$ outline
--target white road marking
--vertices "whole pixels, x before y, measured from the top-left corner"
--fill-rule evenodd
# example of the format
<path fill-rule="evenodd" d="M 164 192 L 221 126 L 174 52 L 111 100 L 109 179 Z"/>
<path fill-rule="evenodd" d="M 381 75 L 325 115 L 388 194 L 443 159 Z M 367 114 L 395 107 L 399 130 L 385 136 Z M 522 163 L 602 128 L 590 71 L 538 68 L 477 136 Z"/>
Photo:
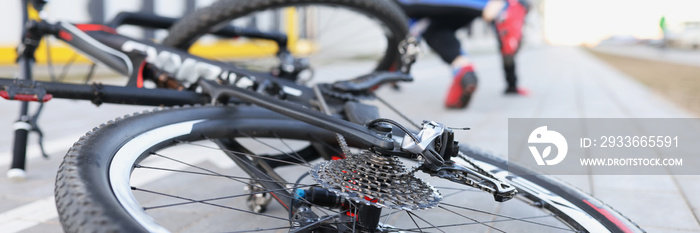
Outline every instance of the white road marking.
<path fill-rule="evenodd" d="M 81 134 L 77 135 L 72 135 L 49 141 L 44 142 L 44 148 L 48 154 L 59 154 L 61 157 L 80 137 L 85 134 Z M 41 152 L 37 143 L 31 143 L 27 145 L 27 161 L 41 157 L 42 157 Z M 4 167 L 9 166 L 12 160 L 12 151 L 7 151 L 5 152 L 0 152 L 0 167 Z M 32 141 L 31 137 L 29 141 Z"/>
<path fill-rule="evenodd" d="M 50 196 L 31 203 L 0 214 L 0 228 L 5 232 L 11 233 L 18 232 L 36 225 L 40 223 L 57 217 L 57 213 L 53 196 Z"/>
<path fill-rule="evenodd" d="M 0 214 L 0 228 L 3 232 L 12 233 L 21 231 L 58 217 L 57 211 L 55 207 L 55 201 L 53 196 L 49 196 L 22 206 L 13 209 Z M 204 153 L 202 148 L 196 146 L 177 150 L 179 155 L 174 158 L 186 163 L 193 164 L 197 164 L 208 161 L 223 169 L 230 168 L 236 166 L 234 162 L 229 159 L 222 153 L 218 155 Z M 131 183 L 134 186 L 141 186 L 157 180 L 173 173 L 159 171 L 159 170 L 144 169 L 139 172 L 139 175 L 132 178 Z M 78 140 L 79 137 L 68 137 L 45 144 L 47 153 L 55 153 L 61 150 L 67 150 L 67 146 Z M 160 159 L 154 162 L 144 164 L 153 167 L 166 167 L 170 169 L 184 169 L 188 165 Z M 10 163 L 11 158 L 4 159 L 5 153 L 0 154 L 0 166 Z M 38 148 L 28 154 L 28 158 L 36 158 L 41 156 Z M 204 149 L 205 151 L 210 149 Z"/>

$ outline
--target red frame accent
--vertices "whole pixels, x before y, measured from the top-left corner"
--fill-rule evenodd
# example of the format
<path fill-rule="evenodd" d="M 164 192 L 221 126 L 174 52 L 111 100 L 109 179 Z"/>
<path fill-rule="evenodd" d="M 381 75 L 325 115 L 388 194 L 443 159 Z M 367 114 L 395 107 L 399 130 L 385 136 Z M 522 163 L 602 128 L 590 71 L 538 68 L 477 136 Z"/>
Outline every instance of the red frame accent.
<path fill-rule="evenodd" d="M 102 31 L 114 34 L 117 34 L 115 29 L 112 28 L 104 25 L 98 24 L 76 24 L 75 26 L 82 31 Z"/>
<path fill-rule="evenodd" d="M 604 216 L 613 223 L 624 232 L 627 233 L 632 233 L 633 231 L 607 210 L 602 208 L 600 208 L 594 205 L 584 198 L 582 201 Z"/>
<path fill-rule="evenodd" d="M 73 38 L 72 34 L 69 33 L 63 30 L 60 30 L 58 34 L 58 36 L 66 41 L 71 41 Z"/>
<path fill-rule="evenodd" d="M 136 84 L 138 88 L 143 88 L 144 83 L 143 80 L 143 71 L 146 64 L 146 63 L 147 62 L 143 61 L 140 66 L 139 69 L 137 77 L 137 82 Z"/>

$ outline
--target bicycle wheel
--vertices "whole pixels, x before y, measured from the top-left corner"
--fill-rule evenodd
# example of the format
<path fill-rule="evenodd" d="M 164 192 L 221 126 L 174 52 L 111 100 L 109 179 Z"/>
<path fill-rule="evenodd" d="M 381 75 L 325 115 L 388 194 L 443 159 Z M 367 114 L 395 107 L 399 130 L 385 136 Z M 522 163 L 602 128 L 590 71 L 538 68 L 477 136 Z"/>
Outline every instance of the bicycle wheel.
<path fill-rule="evenodd" d="M 208 7 L 200 9 L 184 18 L 171 27 L 169 34 L 162 43 L 169 46 L 188 49 L 193 42 L 209 32 L 224 25 L 232 25 L 242 28 L 286 34 L 289 40 L 288 47 L 294 56 L 308 58 L 311 67 L 317 75 L 324 72 L 324 67 L 342 65 L 346 67 L 352 66 L 352 69 L 344 69 L 343 78 L 349 78 L 365 74 L 373 70 L 389 70 L 398 60 L 398 46 L 407 34 L 407 19 L 394 2 L 385 0 L 310 0 L 288 1 L 240 0 L 221 0 Z M 215 56 L 231 52 L 231 59 L 237 64 L 248 69 L 267 71 L 280 64 L 274 57 L 278 47 L 273 42 L 242 38 L 227 41 L 223 38 L 204 37 L 202 44 L 213 44 L 217 46 L 194 46 L 189 52 L 206 56 Z"/>
<path fill-rule="evenodd" d="M 59 169 L 56 184 L 56 202 L 61 222 L 66 232 L 160 232 L 169 231 L 208 232 L 369 232 L 358 225 L 367 217 L 348 210 L 348 204 L 356 211 L 369 206 L 332 197 L 333 203 L 312 205 L 304 209 L 290 207 L 309 198 L 300 198 L 298 191 L 320 187 L 305 175 L 320 162 L 310 160 L 316 157 L 330 158 L 342 152 L 336 150 L 334 134 L 260 108 L 240 106 L 208 106 L 163 110 L 126 117 L 98 127 L 79 140 L 69 151 Z M 502 203 L 495 202 L 490 194 L 437 178 L 421 176 L 443 195 L 437 207 L 424 210 L 382 209 L 373 219 L 380 220 L 374 232 L 460 232 L 471 231 L 526 232 L 638 232 L 639 228 L 616 212 L 593 198 L 554 180 L 541 176 L 513 176 L 504 171 L 506 163 L 490 155 L 463 148 L 463 152 L 472 157 L 485 168 L 507 179 L 520 190 L 513 200 Z M 314 213 L 315 218 L 300 218 L 297 213 Z"/>

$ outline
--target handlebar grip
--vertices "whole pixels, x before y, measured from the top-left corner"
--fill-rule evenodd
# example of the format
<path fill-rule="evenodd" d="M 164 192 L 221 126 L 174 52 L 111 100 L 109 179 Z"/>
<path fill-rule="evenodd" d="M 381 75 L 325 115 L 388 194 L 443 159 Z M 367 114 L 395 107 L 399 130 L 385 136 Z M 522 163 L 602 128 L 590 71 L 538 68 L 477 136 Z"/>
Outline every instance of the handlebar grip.
<path fill-rule="evenodd" d="M 25 170 L 26 156 L 26 151 L 28 138 L 29 128 L 24 127 L 22 126 L 30 125 L 26 122 L 22 121 L 14 122 L 15 127 L 13 151 L 13 158 L 11 166 L 12 169 L 17 168 Z"/>
<path fill-rule="evenodd" d="M 358 77 L 350 80 L 340 81 L 332 84 L 332 87 L 337 90 L 348 92 L 360 92 L 367 91 L 371 89 L 375 86 L 380 85 L 385 83 L 396 82 L 408 82 L 413 80 L 411 75 L 400 72 L 374 72 L 369 74 Z"/>

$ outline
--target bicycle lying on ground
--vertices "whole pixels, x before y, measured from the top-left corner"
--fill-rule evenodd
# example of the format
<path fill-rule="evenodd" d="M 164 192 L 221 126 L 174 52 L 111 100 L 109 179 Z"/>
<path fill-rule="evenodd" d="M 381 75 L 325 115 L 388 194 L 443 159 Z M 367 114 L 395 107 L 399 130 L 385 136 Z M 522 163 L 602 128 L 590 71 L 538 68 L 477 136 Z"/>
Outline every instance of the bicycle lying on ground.
<path fill-rule="evenodd" d="M 295 1 L 223 0 L 175 22 L 163 45 L 122 36 L 105 26 L 39 22 L 28 23 L 20 54 L 21 79 L 0 79 L 1 93 L 8 98 L 29 101 L 46 101 L 51 98 L 87 99 L 96 102 L 190 107 L 165 107 L 116 119 L 91 130 L 69 150 L 58 171 L 55 194 L 60 220 L 66 231 L 131 232 L 200 231 L 385 232 L 529 231 L 622 232 L 642 231 L 636 225 L 593 197 L 558 181 L 457 143 L 452 129 L 437 122 L 425 121 L 413 131 L 393 120 L 380 117 L 376 107 L 365 103 L 366 99 L 378 98 L 370 90 L 384 83 L 412 80 L 408 73 L 415 58 L 413 39 L 406 39 L 406 19 L 391 1 L 361 0 L 299 0 Z M 375 71 L 354 79 L 308 87 L 294 82 L 303 62 L 292 62 L 272 72 L 255 72 L 232 65 L 195 56 L 173 47 L 186 48 L 197 38 L 209 32 L 272 39 L 284 38 L 258 31 L 247 34 L 225 24 L 232 19 L 276 6 L 307 6 L 313 3 L 365 12 L 385 25 L 390 50 Z M 29 62 L 42 35 L 53 35 L 94 59 L 129 77 L 131 83 L 124 87 L 101 85 L 82 85 L 31 81 Z M 141 83 L 148 80 L 169 89 L 146 89 Z M 398 72 L 384 71 L 393 63 L 397 64 Z M 282 46 L 281 58 L 289 57 Z"/>

